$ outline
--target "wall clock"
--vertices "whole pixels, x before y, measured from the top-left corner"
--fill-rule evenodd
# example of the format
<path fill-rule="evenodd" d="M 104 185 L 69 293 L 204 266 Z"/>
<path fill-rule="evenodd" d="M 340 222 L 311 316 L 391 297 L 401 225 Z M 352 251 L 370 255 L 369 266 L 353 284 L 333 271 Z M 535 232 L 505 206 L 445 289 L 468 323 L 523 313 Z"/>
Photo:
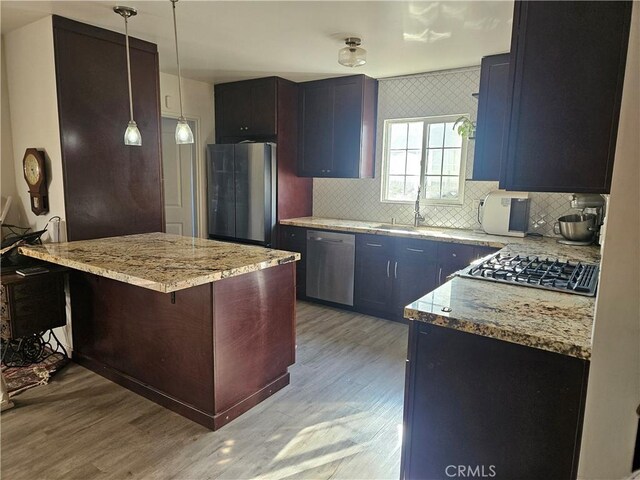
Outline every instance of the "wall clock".
<path fill-rule="evenodd" d="M 45 163 L 45 157 L 43 152 L 34 148 L 30 148 L 26 150 L 23 160 L 23 169 L 24 177 L 27 183 L 31 200 L 31 210 L 37 215 L 41 215 L 49 211 L 48 200 L 48 192 Z"/>

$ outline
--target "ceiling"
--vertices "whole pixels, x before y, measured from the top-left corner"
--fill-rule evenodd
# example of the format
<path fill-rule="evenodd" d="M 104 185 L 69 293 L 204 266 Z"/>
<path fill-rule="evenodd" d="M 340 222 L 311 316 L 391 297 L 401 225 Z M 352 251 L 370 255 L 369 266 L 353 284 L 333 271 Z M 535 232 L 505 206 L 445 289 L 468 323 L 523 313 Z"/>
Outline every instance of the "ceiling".
<path fill-rule="evenodd" d="M 362 73 L 379 78 L 476 65 L 484 55 L 509 51 L 513 10 L 513 1 L 289 1 L 198 1 L 182 0 L 176 5 L 182 73 L 185 77 L 213 83 L 276 75 L 295 81 L 302 81 L 356 73 Z M 139 15 L 129 20 L 130 35 L 158 44 L 160 54 L 160 71 L 176 73 L 170 1 L 123 0 L 119 1 L 1 1 L 1 26 L 3 34 L 51 14 L 55 14 L 120 32 L 124 30 L 123 19 L 112 11 L 113 5 L 120 4 L 136 7 Z M 346 36 L 360 36 L 368 53 L 367 65 L 353 69 L 337 64 L 337 53 Z"/>

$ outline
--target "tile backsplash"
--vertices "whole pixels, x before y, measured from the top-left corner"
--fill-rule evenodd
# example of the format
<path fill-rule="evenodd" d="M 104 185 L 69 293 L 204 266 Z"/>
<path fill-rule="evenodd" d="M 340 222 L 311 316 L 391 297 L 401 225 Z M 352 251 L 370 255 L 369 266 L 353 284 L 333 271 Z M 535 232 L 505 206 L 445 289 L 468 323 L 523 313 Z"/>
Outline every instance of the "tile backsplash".
<path fill-rule="evenodd" d="M 477 101 L 471 94 L 478 91 L 480 72 L 479 66 L 379 80 L 378 119 L 376 145 L 376 166 L 374 179 L 314 179 L 313 192 L 313 215 L 321 217 L 388 222 L 393 218 L 399 223 L 408 224 L 413 223 L 413 205 L 381 202 L 382 141 L 385 119 L 462 114 L 468 114 L 472 120 L 476 121 Z M 467 179 L 465 183 L 464 204 L 455 206 L 435 205 L 422 205 L 426 225 L 453 228 L 475 229 L 480 227 L 477 217 L 477 203 L 491 191 L 498 188 L 498 182 L 481 182 Z M 553 224 L 558 217 L 572 211 L 569 204 L 569 194 L 543 193 L 530 193 L 531 201 L 529 230 L 546 235 L 553 235 Z M 471 140 L 467 149 L 466 173 L 468 178 L 472 175 L 474 144 Z"/>

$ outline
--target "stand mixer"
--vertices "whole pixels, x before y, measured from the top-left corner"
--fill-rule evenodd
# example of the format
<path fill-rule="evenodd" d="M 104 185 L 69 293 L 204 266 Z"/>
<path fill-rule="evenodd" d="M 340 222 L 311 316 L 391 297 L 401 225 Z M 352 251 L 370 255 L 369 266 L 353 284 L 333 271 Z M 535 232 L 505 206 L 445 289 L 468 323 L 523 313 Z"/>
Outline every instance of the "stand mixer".
<path fill-rule="evenodd" d="M 582 216 L 572 215 L 568 215 L 560 218 L 558 224 L 560 224 L 560 232 L 555 233 L 562 233 L 565 238 L 558 242 L 571 245 L 579 245 L 600 244 L 600 230 L 604 220 L 605 212 L 605 198 L 598 194 L 573 194 L 570 203 L 571 208 L 581 210 Z M 577 241 L 570 238 L 564 230 L 566 228 L 568 232 L 571 232 L 572 222 L 578 223 L 584 218 L 571 218 L 574 217 L 583 217 L 586 215 L 591 216 L 595 216 L 592 226 L 587 229 L 593 232 L 593 237 L 585 241 Z"/>

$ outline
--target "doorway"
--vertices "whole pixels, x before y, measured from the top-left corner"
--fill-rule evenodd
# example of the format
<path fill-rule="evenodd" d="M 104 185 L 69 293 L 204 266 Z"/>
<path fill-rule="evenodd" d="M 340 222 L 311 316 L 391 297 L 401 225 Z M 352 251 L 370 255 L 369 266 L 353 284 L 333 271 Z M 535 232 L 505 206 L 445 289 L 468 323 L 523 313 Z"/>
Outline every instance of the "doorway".
<path fill-rule="evenodd" d="M 198 233 L 196 192 L 196 147 L 198 140 L 196 136 L 196 121 L 186 120 L 194 134 L 194 144 L 177 145 L 175 141 L 175 131 L 178 119 L 162 116 L 161 129 L 164 189 L 165 227 L 167 233 L 188 236 L 196 237 Z"/>

